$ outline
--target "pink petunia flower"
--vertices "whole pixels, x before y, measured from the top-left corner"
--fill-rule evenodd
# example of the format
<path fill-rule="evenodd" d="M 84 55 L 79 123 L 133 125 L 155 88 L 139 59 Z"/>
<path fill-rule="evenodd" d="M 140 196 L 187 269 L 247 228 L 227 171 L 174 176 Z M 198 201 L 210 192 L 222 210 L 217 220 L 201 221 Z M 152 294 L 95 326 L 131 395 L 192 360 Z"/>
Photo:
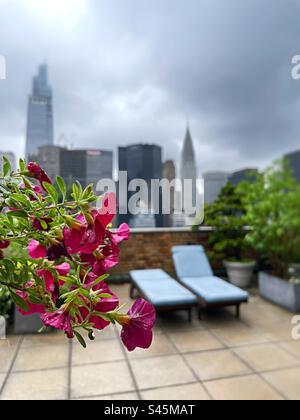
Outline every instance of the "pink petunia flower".
<path fill-rule="evenodd" d="M 10 242 L 6 240 L 2 241 L 0 241 L 0 250 L 6 249 L 10 246 Z"/>
<path fill-rule="evenodd" d="M 142 299 L 138 299 L 129 311 L 127 316 L 121 315 L 116 315 L 116 321 L 123 326 L 121 334 L 121 338 L 128 351 L 132 352 L 137 348 L 148 349 L 151 345 L 153 337 L 153 332 L 152 332 L 156 319 L 156 312 L 154 306 Z"/>
<path fill-rule="evenodd" d="M 30 242 L 28 246 L 28 250 L 30 258 L 37 259 L 45 258 L 47 254 L 47 249 L 41 244 L 38 241 L 34 240 L 30 241 Z"/>
<path fill-rule="evenodd" d="M 74 335 L 72 327 L 71 318 L 69 313 L 63 309 L 61 309 L 51 313 L 44 313 L 41 317 L 41 319 L 45 326 L 50 327 L 52 327 L 58 330 L 64 331 L 67 336 L 69 339 L 73 339 Z"/>
<path fill-rule="evenodd" d="M 107 313 L 115 310 L 119 305 L 119 300 L 117 296 L 113 293 L 111 291 L 106 283 L 102 281 L 92 288 L 94 289 L 92 290 L 111 295 L 110 297 L 106 298 L 101 298 L 100 302 L 99 302 L 93 307 L 94 312 L 103 313 Z M 94 315 L 89 318 L 89 323 L 94 325 L 92 327 L 98 330 L 104 330 L 111 323 L 104 319 L 99 315 Z M 92 283 L 99 277 L 92 273 L 87 276 L 86 287 Z M 86 308 L 82 307 L 80 311 L 84 319 L 88 317 L 88 312 Z"/>
<path fill-rule="evenodd" d="M 39 181 L 41 185 L 42 188 L 46 191 L 43 185 L 43 183 L 53 184 L 51 180 L 46 173 L 38 164 L 34 162 L 30 162 L 27 166 L 27 169 L 29 173 L 29 176 Z"/>
<path fill-rule="evenodd" d="M 100 220 L 95 219 L 93 225 L 89 225 L 85 220 L 84 216 L 78 216 L 76 219 L 78 223 L 72 228 L 65 228 L 63 233 L 64 235 L 64 240 L 67 251 L 70 255 L 77 254 L 80 252 L 87 254 L 92 254 L 103 242 L 105 238 L 105 230 L 99 221 Z"/>
<path fill-rule="evenodd" d="M 22 298 L 27 305 L 28 309 L 28 311 L 25 311 L 21 308 L 17 306 L 17 309 L 22 315 L 27 316 L 35 314 L 41 314 L 45 313 L 45 309 L 46 310 L 44 305 L 34 304 L 29 301 L 28 296 L 28 292 L 26 292 L 16 291 L 16 294 L 21 298 Z"/>
<path fill-rule="evenodd" d="M 37 271 L 37 275 L 42 278 L 44 279 L 45 285 L 45 290 L 49 293 L 53 294 L 56 290 L 56 286 L 58 286 L 58 284 L 56 283 L 53 275 L 52 272 L 46 269 L 42 269 Z M 66 276 L 70 271 L 70 265 L 67 263 L 63 263 L 62 265 L 52 267 L 57 271 L 57 272 L 59 276 Z M 52 296 L 54 302 L 55 304 L 58 297 L 56 292 L 55 296 Z"/>

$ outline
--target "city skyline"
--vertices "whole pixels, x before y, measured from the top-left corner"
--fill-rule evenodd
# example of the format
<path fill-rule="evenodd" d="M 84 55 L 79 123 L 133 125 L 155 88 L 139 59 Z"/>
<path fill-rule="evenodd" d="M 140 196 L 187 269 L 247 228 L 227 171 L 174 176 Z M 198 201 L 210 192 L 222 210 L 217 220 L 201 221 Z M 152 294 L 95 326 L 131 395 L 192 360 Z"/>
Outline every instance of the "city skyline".
<path fill-rule="evenodd" d="M 0 38 L 6 41 L 1 46 L 0 54 L 6 57 L 7 79 L 0 82 L 0 147 L 12 149 L 18 155 L 23 154 L 26 122 L 26 99 L 30 79 L 40 61 L 48 62 L 54 91 L 56 144 L 63 134 L 77 148 L 87 147 L 105 149 L 138 142 L 158 143 L 165 151 L 165 159 L 179 160 L 186 115 L 188 115 L 194 138 L 197 159 L 204 171 L 220 169 L 233 171 L 246 167 L 264 167 L 273 160 L 291 151 L 299 149 L 299 104 L 300 84 L 291 78 L 291 59 L 299 50 L 298 40 L 299 30 L 297 20 L 300 8 L 299 2 L 292 0 L 281 2 L 247 0 L 241 4 L 240 0 L 230 0 L 225 4 L 219 0 L 205 1 L 191 0 L 188 5 L 182 2 L 173 7 L 172 1 L 144 3 L 133 0 L 127 4 L 118 0 L 113 3 L 84 0 L 76 0 L 76 8 L 50 1 L 46 8 L 33 0 L 20 2 L 1 0 Z M 11 31 L 10 22 L 18 21 L 18 32 Z M 265 51 L 273 51 L 271 60 Z M 267 19 L 271 8 L 273 19 Z"/>

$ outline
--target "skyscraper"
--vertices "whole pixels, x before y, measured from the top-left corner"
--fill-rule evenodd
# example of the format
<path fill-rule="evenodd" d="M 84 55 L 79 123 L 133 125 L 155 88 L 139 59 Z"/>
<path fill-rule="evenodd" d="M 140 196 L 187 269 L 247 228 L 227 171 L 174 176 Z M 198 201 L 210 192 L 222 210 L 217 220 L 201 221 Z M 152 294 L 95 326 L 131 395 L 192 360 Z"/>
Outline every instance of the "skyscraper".
<path fill-rule="evenodd" d="M 46 65 L 39 65 L 38 74 L 33 79 L 33 88 L 28 100 L 27 128 L 26 145 L 26 158 L 28 159 L 32 156 L 36 155 L 38 151 L 38 147 L 48 145 L 54 145 L 53 113 L 52 94 L 52 90 L 48 82 L 48 69 Z"/>
<path fill-rule="evenodd" d="M 225 187 L 228 182 L 229 178 L 229 173 L 218 171 L 214 172 L 208 172 L 203 174 L 204 181 L 205 203 L 210 204 L 216 201 L 223 187 Z"/>
<path fill-rule="evenodd" d="M 181 156 L 181 171 L 182 191 L 183 197 L 182 201 L 183 205 L 183 211 L 186 212 L 186 203 L 190 203 L 192 205 L 196 205 L 197 189 L 197 170 L 195 154 L 192 137 L 190 131 L 189 127 L 187 127 L 184 143 Z M 188 181 L 192 182 L 192 190 L 184 188 L 185 184 Z"/>
<path fill-rule="evenodd" d="M 168 180 L 171 184 L 176 178 L 176 168 L 174 162 L 175 161 L 169 160 L 164 163 L 163 167 L 163 171 L 162 178 Z M 163 219 L 164 227 L 172 227 L 173 225 L 173 220 L 175 205 L 175 187 L 170 189 L 170 206 L 171 214 L 168 214 L 164 215 Z"/>
<path fill-rule="evenodd" d="M 232 173 L 229 179 L 229 182 L 235 186 L 238 186 L 241 182 L 246 181 L 253 182 L 258 174 L 258 169 L 253 168 L 253 169 L 247 168 L 249 169 L 245 169 Z"/>
<path fill-rule="evenodd" d="M 94 184 L 95 190 L 99 180 L 108 179 L 112 179 L 113 175 L 113 152 L 96 149 L 70 150 L 57 146 L 43 146 L 38 148 L 38 153 L 35 160 L 40 164 L 52 180 L 59 174 L 68 183 L 78 181 L 85 187 L 90 184 Z"/>
<path fill-rule="evenodd" d="M 139 179 L 146 181 L 149 187 L 149 191 L 150 193 L 151 180 L 158 179 L 160 180 L 162 176 L 162 150 L 160 146 L 148 144 L 137 144 L 126 147 L 119 147 L 119 172 L 127 172 L 128 182 L 129 184 L 132 180 Z M 131 215 L 119 215 L 119 221 L 130 223 Z M 156 226 L 158 227 L 162 226 L 162 214 L 156 216 Z M 156 203 L 150 203 L 150 206 L 155 207 Z M 131 193 L 128 198 L 129 199 L 135 193 Z M 149 195 L 149 202 L 151 197 Z"/>
<path fill-rule="evenodd" d="M 197 177 L 197 170 L 195 158 L 195 153 L 192 139 L 189 127 L 187 127 L 187 130 L 186 135 L 184 140 L 184 144 L 181 156 L 181 179 L 184 180 L 190 179 L 194 181 L 196 181 Z"/>
<path fill-rule="evenodd" d="M 296 151 L 285 156 L 285 160 L 286 158 L 289 162 L 292 170 L 293 175 L 300 184 L 300 151 Z"/>

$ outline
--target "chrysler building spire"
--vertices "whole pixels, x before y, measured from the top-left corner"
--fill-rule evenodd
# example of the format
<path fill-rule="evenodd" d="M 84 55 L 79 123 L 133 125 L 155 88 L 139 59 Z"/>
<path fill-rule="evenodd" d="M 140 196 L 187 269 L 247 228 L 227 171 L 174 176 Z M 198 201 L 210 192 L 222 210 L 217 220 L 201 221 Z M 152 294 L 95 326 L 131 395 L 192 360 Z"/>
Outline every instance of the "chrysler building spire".
<path fill-rule="evenodd" d="M 191 179 L 195 181 L 196 181 L 197 177 L 197 173 L 195 156 L 195 152 L 192 138 L 189 126 L 187 126 L 187 129 L 184 141 L 184 144 L 181 157 L 181 178 L 182 180 Z"/>

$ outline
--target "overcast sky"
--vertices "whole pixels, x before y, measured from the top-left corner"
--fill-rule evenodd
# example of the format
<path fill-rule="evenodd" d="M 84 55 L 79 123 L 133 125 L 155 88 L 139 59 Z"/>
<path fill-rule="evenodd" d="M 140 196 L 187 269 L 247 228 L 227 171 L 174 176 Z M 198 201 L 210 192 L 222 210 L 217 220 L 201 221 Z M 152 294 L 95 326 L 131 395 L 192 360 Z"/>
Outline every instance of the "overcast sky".
<path fill-rule="evenodd" d="M 300 83 L 291 78 L 291 58 L 300 52 L 300 0 L 44 0 L 0 0 L 0 53 L 7 59 L 7 81 L 0 81 L 0 149 L 14 151 L 19 155 L 24 153 L 27 97 L 31 88 L 31 80 L 39 63 L 46 61 L 49 66 L 50 79 L 54 94 L 55 130 L 56 142 L 62 144 L 68 142 L 76 147 L 116 148 L 120 145 L 137 142 L 157 143 L 163 146 L 165 159 L 179 159 L 188 116 L 196 148 L 199 172 L 210 170 L 234 170 L 247 166 L 262 167 L 285 152 L 300 149 Z"/>

